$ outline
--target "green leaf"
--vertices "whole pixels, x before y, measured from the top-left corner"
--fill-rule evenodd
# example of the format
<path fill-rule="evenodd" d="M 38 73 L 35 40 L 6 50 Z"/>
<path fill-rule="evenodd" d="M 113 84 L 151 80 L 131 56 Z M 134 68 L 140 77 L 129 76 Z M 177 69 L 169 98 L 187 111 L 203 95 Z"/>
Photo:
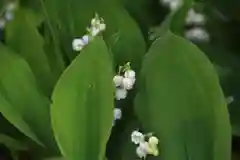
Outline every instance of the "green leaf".
<path fill-rule="evenodd" d="M 107 10 L 101 10 L 100 14 L 103 15 L 104 18 L 106 22 L 107 28 L 105 32 L 104 33 L 104 38 L 107 44 L 111 50 L 112 51 L 115 62 L 115 67 L 125 64 L 127 62 L 131 62 L 132 66 L 134 70 L 139 70 L 140 68 L 141 62 L 144 55 L 146 51 L 146 45 L 142 34 L 138 26 L 137 25 L 129 15 L 125 9 L 118 7 L 112 7 L 114 8 L 110 8 Z"/>
<path fill-rule="evenodd" d="M 28 147 L 24 144 L 6 135 L 2 134 L 0 134 L 0 144 L 4 144 L 7 148 L 13 151 L 19 151 L 28 150 Z"/>
<path fill-rule="evenodd" d="M 9 46 L 22 56 L 28 63 L 32 70 L 41 88 L 44 92 L 46 95 L 50 95 L 53 87 L 51 74 L 50 69 L 46 55 L 44 52 L 43 47 L 43 43 L 44 43 L 42 38 L 38 32 L 36 26 L 39 20 L 38 19 L 31 10 L 27 9 L 20 9 L 22 10 L 18 10 L 15 14 L 16 16 L 12 22 L 7 26 L 6 33 L 6 42 L 8 46 Z"/>
<path fill-rule="evenodd" d="M 145 129 L 150 132 L 154 132 L 160 140 L 160 154 L 163 159 L 172 160 L 184 160 L 188 159 L 201 160 L 230 160 L 231 154 L 231 132 L 229 116 L 224 96 L 219 83 L 217 75 L 213 66 L 202 51 L 194 45 L 180 37 L 168 32 L 154 42 L 144 60 L 141 75 L 139 87 L 139 92 L 135 100 L 135 108 L 138 116 Z"/>
<path fill-rule="evenodd" d="M 41 145 L 43 144 L 38 140 L 38 139 L 31 129 L 19 113 L 10 105 L 2 95 L 0 95 L 0 111 L 6 119 L 22 132 L 36 142 Z M 0 134 L 0 142 L 4 140 Z"/>
<path fill-rule="evenodd" d="M 110 134 L 113 117 L 114 93 L 112 80 L 113 76 L 111 59 L 103 40 L 97 37 L 75 58 L 71 64 L 65 71 L 57 83 L 52 96 L 53 103 L 51 108 L 52 122 L 54 133 L 63 155 L 68 159 L 73 159 L 90 160 L 88 159 L 102 160 L 105 154 L 105 148 Z"/>
<path fill-rule="evenodd" d="M 50 114 L 50 103 L 48 99 L 41 93 L 34 76 L 29 66 L 24 59 L 23 59 L 3 45 L 0 45 L 0 92 L 6 100 L 11 106 L 6 105 L 2 105 L 3 112 L 7 119 L 12 121 L 16 127 L 22 127 L 17 125 L 22 124 L 21 117 L 26 122 L 34 133 L 42 143 L 52 151 L 57 151 L 57 149 L 53 135 L 51 127 Z M 18 117 L 18 120 L 13 119 Z M 7 109 L 3 107 L 9 107 Z M 12 109 L 10 108 L 12 105 Z"/>

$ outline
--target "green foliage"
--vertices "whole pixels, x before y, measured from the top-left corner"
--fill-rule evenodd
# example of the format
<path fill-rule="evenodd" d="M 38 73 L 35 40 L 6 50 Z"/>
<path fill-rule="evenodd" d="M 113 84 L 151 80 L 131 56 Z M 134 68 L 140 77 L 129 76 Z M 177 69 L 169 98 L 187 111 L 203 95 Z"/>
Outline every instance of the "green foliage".
<path fill-rule="evenodd" d="M 136 99 L 136 110 L 141 122 L 146 129 L 155 133 L 161 140 L 161 148 L 162 152 L 161 157 L 170 160 L 184 160 L 189 158 L 194 159 L 215 160 L 230 160 L 231 137 L 229 117 L 227 110 L 226 103 L 213 66 L 203 53 L 195 46 L 183 39 L 169 32 L 163 36 L 156 40 L 145 57 L 142 68 L 141 77 L 141 83 L 140 90 Z"/>
<path fill-rule="evenodd" d="M 105 148 L 111 129 L 113 117 L 113 89 L 112 78 L 113 76 L 111 59 L 104 41 L 100 38 L 95 38 L 92 43 L 81 52 L 66 70 L 58 81 L 53 93 L 52 100 L 53 101 L 51 115 L 52 113 L 52 122 L 55 135 L 61 150 L 64 156 L 69 159 L 97 159 L 102 160 L 105 154 Z"/>
<path fill-rule="evenodd" d="M 22 9 L 22 10 L 17 10 L 15 19 L 11 22 L 7 28 L 6 38 L 6 42 L 8 46 L 15 50 L 18 53 L 26 60 L 33 71 L 34 74 L 42 90 L 47 94 L 51 93 L 52 87 L 53 87 L 51 74 L 50 69 L 46 55 L 44 52 L 43 47 L 43 40 L 39 33 L 38 32 L 36 27 L 39 23 L 39 19 L 38 19 L 34 17 L 34 13 L 30 10 L 26 10 Z"/>
<path fill-rule="evenodd" d="M 238 86 L 239 82 L 239 59 L 237 42 L 229 41 L 232 37 L 228 35 L 231 29 L 226 22 L 219 22 L 221 18 L 214 17 L 217 12 L 230 13 L 221 19 L 239 21 L 234 10 L 224 9 L 225 0 L 201 3 L 200 7 L 208 16 L 207 26 L 212 40 L 206 46 L 201 44 L 197 47 L 183 38 L 186 28 L 186 16 L 189 9 L 197 4 L 192 0 L 184 0 L 183 6 L 176 10 L 166 13 L 168 7 L 161 6 L 159 0 L 142 0 L 136 1 L 120 0 L 19 0 L 20 7 L 13 11 L 13 20 L 6 21 L 4 42 L 0 44 L 0 143 L 10 148 L 13 159 L 18 159 L 18 151 L 24 150 L 32 154 L 33 159 L 42 160 L 112 160 L 137 159 L 136 146 L 131 140 L 131 132 L 139 129 L 145 133 L 153 132 L 159 140 L 159 156 L 147 156 L 146 160 L 230 160 L 231 138 L 230 118 L 232 123 L 232 130 L 234 135 L 240 135 Z M 113 85 L 114 70 L 128 62 L 131 64 L 131 68 L 136 72 L 136 86 L 133 91 L 129 91 L 126 100 L 116 100 L 114 91 L 124 86 L 117 87 Z M 85 29 L 90 26 L 91 20 L 96 13 L 103 18 L 106 28 L 104 32 L 92 37 L 80 52 L 73 51 L 73 39 L 80 38 L 89 32 Z M 114 107 L 122 108 L 123 118 L 113 125 L 113 117 Z M 234 96 L 234 101 L 229 105 L 230 119 L 226 105 L 227 96 Z M 157 28 L 149 39 L 147 39 L 150 28 Z M 154 26 L 165 16 L 159 27 Z M 228 49 L 234 45 L 233 53 Z M 0 7 L 5 5 L 4 3 L 0 2 Z M 232 1 L 229 6 L 237 3 Z M 0 13 L 0 17 L 6 13 Z M 4 34 L 0 30 L 0 36 Z"/>
<path fill-rule="evenodd" d="M 54 151 L 56 149 L 50 124 L 50 120 L 49 109 L 50 103 L 48 99 L 42 94 L 38 86 L 34 76 L 29 66 L 26 61 L 10 50 L 2 45 L 1 44 L 0 53 L 0 75 L 1 73 L 0 82 L 0 93 L 2 94 L 1 99 L 1 113 L 14 125 L 28 136 L 32 138 L 37 141 L 37 138 L 45 145 Z"/>

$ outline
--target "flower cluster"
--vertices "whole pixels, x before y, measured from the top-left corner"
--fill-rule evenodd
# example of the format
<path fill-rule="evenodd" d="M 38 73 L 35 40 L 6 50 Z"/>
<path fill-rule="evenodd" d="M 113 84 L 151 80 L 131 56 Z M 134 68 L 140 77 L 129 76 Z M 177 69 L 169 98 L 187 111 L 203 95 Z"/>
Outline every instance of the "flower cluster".
<path fill-rule="evenodd" d="M 120 65 L 118 74 L 114 76 L 113 80 L 116 87 L 117 87 L 116 92 L 116 100 L 118 100 L 125 99 L 127 96 L 127 91 L 132 89 L 134 85 L 136 80 L 135 75 L 135 71 L 132 70 L 130 66 L 130 64 L 129 62 L 123 66 L 121 66 Z M 124 73 L 123 74 L 123 75 L 120 74 Z"/>
<path fill-rule="evenodd" d="M 118 72 L 118 74 L 114 76 L 113 81 L 116 87 L 116 93 L 115 97 L 117 101 L 118 100 L 125 99 L 127 96 L 127 92 L 132 89 L 134 85 L 136 80 L 135 75 L 135 71 L 132 70 L 130 66 L 130 64 L 129 62 L 124 65 L 125 66 L 120 66 Z M 114 111 L 114 118 L 113 125 L 115 125 L 115 121 L 118 120 L 120 120 L 122 116 L 122 112 L 120 108 L 115 108 Z"/>
<path fill-rule="evenodd" d="M 4 29 L 7 23 L 7 22 L 12 20 L 14 16 L 14 12 L 16 9 L 18 5 L 17 2 L 11 1 L 12 2 L 8 2 L 4 7 L 0 14 L 0 29 Z"/>
<path fill-rule="evenodd" d="M 95 14 L 95 16 L 91 21 L 91 27 L 86 29 L 88 33 L 81 38 L 75 38 L 72 43 L 72 46 L 73 50 L 77 51 L 81 51 L 84 47 L 85 46 L 96 36 L 106 29 L 106 24 L 105 24 L 103 19 L 98 16 L 98 14 Z"/>
<path fill-rule="evenodd" d="M 187 16 L 185 20 L 187 25 L 194 25 L 194 27 L 190 29 L 185 32 L 185 37 L 190 40 L 198 42 L 198 41 L 202 42 L 206 42 L 209 41 L 209 34 L 207 32 L 201 25 L 204 25 L 206 21 L 205 16 L 202 14 L 197 13 L 193 10 L 195 9 L 190 9 L 188 12 Z"/>
<path fill-rule="evenodd" d="M 139 146 L 136 149 L 136 154 L 137 154 L 139 158 L 144 159 L 149 155 L 158 156 L 159 154 L 158 146 L 157 146 L 159 142 L 158 138 L 154 136 L 153 135 L 152 133 L 146 134 L 144 134 L 138 131 L 133 131 L 131 135 L 131 141 L 135 144 Z"/>
<path fill-rule="evenodd" d="M 171 11 L 175 11 L 182 6 L 183 2 L 183 0 L 160 0 L 161 4 L 163 4 L 165 6 L 169 7 Z"/>

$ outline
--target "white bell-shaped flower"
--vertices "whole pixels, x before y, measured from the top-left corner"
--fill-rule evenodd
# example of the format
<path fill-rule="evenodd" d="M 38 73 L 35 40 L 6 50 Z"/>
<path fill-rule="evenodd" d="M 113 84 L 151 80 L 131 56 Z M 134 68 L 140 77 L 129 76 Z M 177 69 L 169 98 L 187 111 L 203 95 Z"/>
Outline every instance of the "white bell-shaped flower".
<path fill-rule="evenodd" d="M 132 79 L 135 79 L 136 74 L 135 71 L 131 70 L 127 70 L 124 74 L 124 77 Z"/>
<path fill-rule="evenodd" d="M 181 7 L 183 3 L 183 1 L 181 0 L 173 0 L 170 2 L 170 6 L 169 6 L 171 11 L 175 11 Z"/>
<path fill-rule="evenodd" d="M 146 149 L 139 146 L 136 148 L 136 154 L 137 154 L 139 158 L 144 159 L 146 159 L 147 155 L 147 153 Z"/>
<path fill-rule="evenodd" d="M 11 21 L 14 17 L 14 15 L 12 11 L 7 11 L 4 15 L 6 20 L 9 21 Z"/>
<path fill-rule="evenodd" d="M 135 82 L 135 79 L 125 78 L 123 78 L 122 83 L 122 87 L 127 90 L 131 90 L 132 89 Z"/>
<path fill-rule="evenodd" d="M 186 32 L 185 33 L 185 37 L 190 40 L 195 41 L 204 42 L 208 42 L 210 38 L 208 33 L 207 32 L 207 31 L 202 28 L 198 27 L 191 29 Z"/>
<path fill-rule="evenodd" d="M 182 0 L 161 0 L 161 2 L 164 6 L 168 6 L 169 7 L 171 11 L 175 11 L 176 10 L 182 6 L 183 2 Z"/>
<path fill-rule="evenodd" d="M 193 10 L 195 9 L 190 9 L 188 12 L 187 16 L 185 22 L 186 20 L 186 24 L 191 25 L 193 24 L 198 25 L 203 25 L 205 22 L 205 16 L 202 14 L 197 13 Z"/>
<path fill-rule="evenodd" d="M 157 145 L 159 142 L 158 138 L 154 136 L 150 137 L 148 141 L 149 143 L 149 144 L 153 145 Z"/>
<path fill-rule="evenodd" d="M 116 90 L 116 99 L 118 100 L 125 99 L 127 96 L 127 90 L 126 89 L 118 88 Z"/>
<path fill-rule="evenodd" d="M 90 40 L 90 36 L 88 35 L 84 35 L 82 38 L 82 40 L 85 46 L 86 45 L 88 44 Z"/>
<path fill-rule="evenodd" d="M 114 111 L 114 119 L 117 120 L 121 119 L 122 115 L 122 112 L 120 108 L 115 108 Z"/>
<path fill-rule="evenodd" d="M 113 80 L 116 87 L 118 87 L 122 84 L 123 76 L 117 75 L 115 76 L 114 76 Z"/>
<path fill-rule="evenodd" d="M 144 136 L 141 132 L 137 131 L 133 131 L 131 135 L 131 141 L 135 144 L 139 144 L 143 142 L 144 142 Z"/>
<path fill-rule="evenodd" d="M 72 45 L 73 50 L 77 51 L 81 51 L 83 49 L 84 45 L 84 43 L 82 39 L 78 38 L 77 38 L 73 40 Z"/>

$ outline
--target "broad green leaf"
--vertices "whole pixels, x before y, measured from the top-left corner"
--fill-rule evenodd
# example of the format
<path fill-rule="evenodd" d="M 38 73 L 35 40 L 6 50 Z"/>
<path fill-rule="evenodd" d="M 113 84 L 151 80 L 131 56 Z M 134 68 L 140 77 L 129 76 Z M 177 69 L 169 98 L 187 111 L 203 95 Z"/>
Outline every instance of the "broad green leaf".
<path fill-rule="evenodd" d="M 112 51 L 116 66 L 122 65 L 126 63 L 127 62 L 131 62 L 133 69 L 138 70 L 140 69 L 141 62 L 144 55 L 146 51 L 146 45 L 142 34 L 140 30 L 136 24 L 133 20 L 129 15 L 125 9 L 118 7 L 120 8 L 116 8 L 112 8 L 107 10 L 102 10 L 99 12 L 104 18 L 106 22 L 107 28 L 105 32 L 104 33 L 104 38 L 108 46 L 111 50 Z M 125 24 L 127 23 L 128 25 Z"/>
<path fill-rule="evenodd" d="M 37 137 L 42 143 L 52 151 L 56 151 L 57 150 L 51 127 L 50 114 L 50 103 L 48 99 L 43 95 L 38 87 L 37 83 L 33 74 L 29 66 L 24 59 L 23 59 L 6 47 L 2 45 L 0 45 L 0 92 L 6 100 L 11 106 L 6 106 L 2 105 L 1 107 L 10 107 L 8 108 L 3 110 L 3 113 L 9 121 L 12 120 L 13 125 L 17 126 L 22 123 L 20 118 L 22 117 L 25 122 L 26 122 Z M 13 118 L 17 118 L 20 120 L 13 121 Z M 11 114 L 8 112 L 14 112 Z M 10 108 L 12 106 L 12 109 Z"/>
<path fill-rule="evenodd" d="M 42 38 L 38 32 L 36 26 L 38 22 L 38 18 L 35 18 L 34 14 L 31 10 L 27 9 L 22 9 L 15 12 L 16 16 L 12 22 L 7 26 L 6 33 L 6 42 L 8 46 L 9 46 L 22 56 L 28 63 L 32 70 L 41 88 L 44 92 L 46 95 L 50 95 L 53 87 L 51 74 L 49 65 L 48 60 L 45 53 L 44 52 L 43 47 L 43 43 L 44 43 Z"/>
<path fill-rule="evenodd" d="M 42 145 L 41 143 L 36 136 L 32 131 L 31 129 L 20 114 L 10 105 L 2 95 L 0 95 L 0 111 L 5 118 L 17 128 L 26 135 L 39 144 Z M 3 136 L 0 135 L 0 143 L 5 140 Z"/>
<path fill-rule="evenodd" d="M 232 52 L 229 51 L 219 46 L 217 46 L 206 44 L 208 45 L 200 45 L 201 49 L 205 51 L 206 55 L 210 58 L 209 59 L 216 65 L 220 67 L 216 68 L 220 70 L 219 75 L 220 81 L 226 98 L 227 97 L 233 97 L 233 102 L 230 103 L 228 109 L 229 109 L 230 117 L 232 128 L 233 135 L 240 136 L 240 115 L 239 117 L 240 111 L 240 101 L 239 97 L 240 93 L 239 94 L 240 86 L 240 82 L 239 84 L 240 76 L 239 72 L 240 68 L 240 64 L 239 63 L 240 59 L 236 53 Z"/>
<path fill-rule="evenodd" d="M 212 65 L 203 52 L 194 45 L 180 37 L 168 32 L 155 41 L 151 47 L 144 60 L 141 75 L 139 87 L 139 92 L 135 100 L 136 104 L 135 108 L 138 116 L 145 129 L 156 134 L 160 141 L 160 155 L 163 159 L 172 160 L 184 160 L 188 159 L 201 160 L 230 160 L 231 154 L 231 133 L 230 122 L 225 99 L 220 86 L 217 75 Z"/>
<path fill-rule="evenodd" d="M 112 80 L 113 76 L 112 68 L 112 64 L 108 50 L 104 42 L 101 38 L 97 37 L 76 57 L 68 68 L 64 72 L 57 83 L 52 96 L 53 103 L 51 107 L 52 124 L 57 141 L 64 156 L 68 159 L 75 159 L 88 160 L 92 159 L 97 160 L 101 160 L 105 155 L 105 149 L 111 129 L 113 117 L 114 93 Z"/>

